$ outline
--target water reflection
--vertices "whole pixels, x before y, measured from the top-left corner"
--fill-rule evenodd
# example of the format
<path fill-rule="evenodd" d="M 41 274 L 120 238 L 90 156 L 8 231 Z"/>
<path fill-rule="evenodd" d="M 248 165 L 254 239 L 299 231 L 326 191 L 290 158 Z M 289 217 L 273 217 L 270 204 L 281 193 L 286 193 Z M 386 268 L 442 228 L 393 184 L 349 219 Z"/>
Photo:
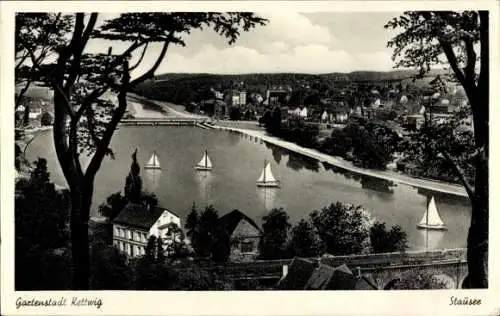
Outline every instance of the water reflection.
<path fill-rule="evenodd" d="M 362 188 L 383 193 L 387 193 L 391 194 L 395 192 L 391 189 L 391 187 L 395 186 L 393 182 L 388 180 L 370 177 L 362 175 L 361 178 L 361 182 Z"/>
<path fill-rule="evenodd" d="M 197 184 L 200 199 L 202 204 L 207 205 L 211 204 L 211 184 L 213 181 L 214 176 L 213 176 L 212 172 L 208 171 L 197 171 L 195 174 L 195 180 Z"/>
<path fill-rule="evenodd" d="M 462 196 L 454 195 L 442 192 L 439 192 L 422 188 L 418 188 L 417 191 L 418 194 L 427 197 L 428 202 L 433 195 L 436 201 L 436 203 L 439 199 L 440 203 L 451 204 L 462 205 L 466 204 L 470 204 L 470 199 L 466 196 Z"/>
<path fill-rule="evenodd" d="M 441 241 L 446 233 L 446 231 L 438 230 L 421 229 L 417 229 L 419 233 L 419 244 L 423 245 L 423 250 L 429 251 L 439 249 L 443 247 L 440 247 Z"/>
<path fill-rule="evenodd" d="M 299 171 L 303 169 L 310 170 L 310 171 L 319 172 L 319 164 L 317 160 L 316 159 L 301 155 L 297 154 L 289 153 L 288 158 L 288 162 L 287 160 L 286 166 L 294 170 L 295 171 Z"/>
<path fill-rule="evenodd" d="M 269 149 L 271 149 L 273 158 L 276 163 L 276 164 L 280 164 L 280 163 L 282 159 L 283 155 L 287 155 L 288 153 L 286 150 L 280 147 L 275 146 L 269 143 L 265 143 L 265 146 Z"/>
<path fill-rule="evenodd" d="M 263 204 L 266 211 L 269 211 L 277 207 L 276 202 L 277 194 L 279 190 L 279 188 L 270 188 L 260 187 L 262 188 L 257 188 L 257 194 L 261 203 Z"/>
<path fill-rule="evenodd" d="M 161 170 L 159 169 L 145 169 L 144 172 L 146 183 L 146 187 L 149 192 L 157 193 L 157 190 L 159 185 L 161 174 Z"/>

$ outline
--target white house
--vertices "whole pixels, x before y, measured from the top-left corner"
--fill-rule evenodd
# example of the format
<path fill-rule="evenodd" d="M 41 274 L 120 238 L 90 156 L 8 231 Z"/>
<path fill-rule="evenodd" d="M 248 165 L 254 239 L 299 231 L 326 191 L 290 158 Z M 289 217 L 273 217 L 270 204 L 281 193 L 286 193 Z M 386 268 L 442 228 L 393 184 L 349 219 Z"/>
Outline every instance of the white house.
<path fill-rule="evenodd" d="M 126 254 L 130 257 L 136 257 L 144 255 L 147 243 L 151 236 L 161 237 L 165 245 L 172 242 L 172 236 L 167 235 L 169 223 L 174 223 L 179 227 L 181 227 L 180 217 L 176 214 L 164 208 L 158 207 L 149 207 L 137 204 L 129 203 L 119 214 L 113 222 L 113 245 L 118 249 Z"/>

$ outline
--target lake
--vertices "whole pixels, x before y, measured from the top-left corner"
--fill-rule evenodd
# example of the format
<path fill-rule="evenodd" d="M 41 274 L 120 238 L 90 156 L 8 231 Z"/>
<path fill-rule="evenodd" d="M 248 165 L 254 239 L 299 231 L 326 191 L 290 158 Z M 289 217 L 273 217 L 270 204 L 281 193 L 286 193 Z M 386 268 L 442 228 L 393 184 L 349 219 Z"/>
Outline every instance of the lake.
<path fill-rule="evenodd" d="M 309 213 L 337 201 L 361 205 L 378 220 L 386 222 L 388 226 L 399 225 L 408 233 L 410 249 L 417 250 L 466 247 L 467 232 L 470 221 L 471 208 L 467 198 L 432 192 L 352 173 L 317 161 L 244 135 L 215 130 L 205 130 L 197 127 L 151 126 L 121 126 L 114 136 L 111 144 L 117 160 L 105 159 L 96 177 L 92 216 L 99 216 L 97 209 L 109 194 L 122 190 L 131 164 L 131 155 L 137 147 L 139 164 L 144 165 L 156 149 L 162 169 L 160 172 L 140 169 L 144 187 L 158 196 L 161 205 L 180 215 L 183 221 L 194 202 L 201 207 L 212 203 L 221 215 L 238 208 L 259 223 L 264 215 L 274 207 L 284 207 L 293 223 L 307 217 Z M 39 156 L 47 159 L 52 181 L 60 185 L 66 185 L 57 161 L 52 139 L 52 131 L 40 133 L 27 150 L 27 155 L 31 162 Z M 417 230 L 416 225 L 421 219 L 426 209 L 427 200 L 434 195 L 441 218 L 448 227 L 448 231 L 433 231 Z M 256 183 L 266 159 L 271 162 L 273 173 L 283 184 L 279 189 L 258 189 Z M 210 172 L 201 172 L 194 170 L 194 166 L 201 158 L 206 148 L 215 168 Z M 84 167 L 88 159 L 82 158 Z"/>

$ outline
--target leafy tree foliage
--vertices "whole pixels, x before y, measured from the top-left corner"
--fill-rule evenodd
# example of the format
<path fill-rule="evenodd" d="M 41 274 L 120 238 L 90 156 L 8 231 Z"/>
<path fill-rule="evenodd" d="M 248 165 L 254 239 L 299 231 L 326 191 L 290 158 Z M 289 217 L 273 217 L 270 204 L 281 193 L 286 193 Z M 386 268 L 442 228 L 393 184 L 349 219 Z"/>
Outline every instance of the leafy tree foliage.
<path fill-rule="evenodd" d="M 229 116 L 230 120 L 237 120 L 235 121 L 241 120 L 242 116 L 241 110 L 237 107 L 233 107 L 230 109 Z"/>
<path fill-rule="evenodd" d="M 234 43 L 242 31 L 247 31 L 257 26 L 266 24 L 267 20 L 261 18 L 252 13 L 175 12 L 173 13 L 127 13 L 107 21 L 96 29 L 97 13 L 90 14 L 87 19 L 84 13 L 75 13 L 71 33 L 64 28 L 58 28 L 56 22 L 49 24 L 56 30 L 61 30 L 63 41 L 58 46 L 56 63 L 48 65 L 34 56 L 33 51 L 39 50 L 24 44 L 20 39 L 25 22 L 16 23 L 16 39 L 27 50 L 35 69 L 45 74 L 43 80 L 54 90 L 54 120 L 53 131 L 55 148 L 61 168 L 70 188 L 71 204 L 71 218 L 70 222 L 72 250 L 75 272 L 74 288 L 82 290 L 89 288 L 88 221 L 92 199 L 95 177 L 105 156 L 114 154 L 109 147 L 113 135 L 119 122 L 126 112 L 127 104 L 126 94 L 141 82 L 152 77 L 164 58 L 170 45 L 185 45 L 183 36 L 193 30 L 209 27 L 228 40 L 229 44 Z M 113 55 L 111 50 L 95 54 L 84 53 L 90 37 L 118 41 L 128 42 L 129 46 L 119 55 Z M 162 47 L 158 58 L 144 74 L 132 80 L 130 73 L 141 64 L 148 45 L 155 42 L 161 43 Z M 83 153 L 90 155 L 90 161 L 86 169 L 82 169 L 79 155 Z M 103 95 L 110 90 L 117 94 L 117 106 Z M 136 52 L 140 53 L 140 58 L 134 65 L 130 65 L 130 56 Z M 34 72 L 27 71 L 28 76 Z"/>
<path fill-rule="evenodd" d="M 114 220 L 123 209 L 127 205 L 128 201 L 125 197 L 122 196 L 121 192 L 117 192 L 107 197 L 106 202 L 99 206 L 99 213 L 110 221 Z"/>
<path fill-rule="evenodd" d="M 443 151 L 439 153 L 448 160 L 454 167 L 455 172 L 465 188 L 471 201 L 472 206 L 471 223 L 468 236 L 468 252 L 467 257 L 470 288 L 488 288 L 488 228 L 489 214 L 488 168 L 489 144 L 489 11 L 464 11 L 460 12 L 446 11 L 411 11 L 393 19 L 387 23 L 385 27 L 391 29 L 396 29 L 399 33 L 388 42 L 388 46 L 394 48 L 394 57 L 397 66 L 406 68 L 410 67 L 418 69 L 420 77 L 429 72 L 432 65 L 441 64 L 448 65 L 451 70 L 452 78 L 463 87 L 469 101 L 473 122 L 475 154 L 473 158 L 475 170 L 474 183 L 471 183 L 457 162 L 454 153 Z"/>
<path fill-rule="evenodd" d="M 210 258 L 215 261 L 227 261 L 230 253 L 230 242 L 228 233 L 219 223 L 219 216 L 217 210 L 211 205 L 206 207 L 203 212 L 199 213 L 196 208 L 195 204 L 193 204 L 191 211 L 188 215 L 185 226 L 193 248 L 197 255 L 201 257 Z"/>
<path fill-rule="evenodd" d="M 99 242 L 92 245 L 91 250 L 91 279 L 90 281 L 92 290 L 127 290 L 131 289 L 133 284 L 131 267 L 127 265 L 126 256 L 119 251 L 114 247 L 101 242 Z"/>
<path fill-rule="evenodd" d="M 291 255 L 299 257 L 314 257 L 322 255 L 324 252 L 325 248 L 323 243 L 316 231 L 309 221 L 302 219 L 299 223 L 292 228 L 291 237 L 288 247 Z"/>
<path fill-rule="evenodd" d="M 157 244 L 157 239 L 155 235 L 151 235 L 148 240 L 145 251 L 145 255 L 144 259 L 149 262 L 154 262 L 155 258 L 156 260 Z"/>
<path fill-rule="evenodd" d="M 68 216 L 69 200 L 67 191 L 58 192 L 50 181 L 50 175 L 47 171 L 47 161 L 40 157 L 35 163 L 29 179 L 16 182 L 15 217 L 15 266 L 15 285 L 17 290 L 58 289 L 67 289 L 71 287 L 71 270 L 68 262 L 69 258 L 67 253 L 68 245 Z"/>
<path fill-rule="evenodd" d="M 198 224 L 199 218 L 199 216 L 195 203 L 193 203 L 190 213 L 188 214 L 186 219 L 185 228 L 187 231 L 186 235 L 192 240 L 196 237 L 193 237 L 196 232 L 196 228 Z"/>
<path fill-rule="evenodd" d="M 41 121 L 41 125 L 44 126 L 50 126 L 52 123 L 52 115 L 50 113 L 46 112 L 42 114 Z"/>
<path fill-rule="evenodd" d="M 289 231 L 291 226 L 288 215 L 282 208 L 277 209 L 272 209 L 267 215 L 263 217 L 263 225 L 262 223 L 263 233 L 259 245 L 260 257 L 266 260 L 279 259 L 288 257 L 287 250 L 287 246 Z"/>
<path fill-rule="evenodd" d="M 165 254 L 164 244 L 163 240 L 161 236 L 158 236 L 156 240 L 156 260 L 158 263 L 162 263 L 164 262 L 166 257 Z"/>
<path fill-rule="evenodd" d="M 407 234 L 402 230 L 400 226 L 394 226 L 389 230 L 386 229 L 385 223 L 377 222 L 370 228 L 370 240 L 373 253 L 398 252 L 404 251 L 408 248 L 407 239 Z"/>
<path fill-rule="evenodd" d="M 167 249 L 168 257 L 173 259 L 186 257 L 190 253 L 185 243 L 185 235 L 183 231 L 177 224 L 172 222 L 168 224 L 167 229 L 166 235 L 170 238 L 171 243 L 168 245 Z"/>
<path fill-rule="evenodd" d="M 311 223 L 315 228 L 326 247 L 326 252 L 333 255 L 344 255 L 365 253 L 369 251 L 370 245 L 369 231 L 373 221 L 369 213 L 359 206 L 337 202 L 337 203 L 324 208 L 319 211 L 313 211 L 310 215 Z"/>
<path fill-rule="evenodd" d="M 64 36 L 70 31 L 73 18 L 71 15 L 64 15 L 60 13 L 17 13 L 15 19 L 15 83 L 20 89 L 16 94 L 15 104 L 16 109 L 21 103 L 24 95 L 32 83 L 36 81 L 41 80 L 44 75 L 37 66 L 45 63 L 53 54 L 57 53 L 58 49 L 64 44 L 65 40 Z"/>
<path fill-rule="evenodd" d="M 407 273 L 406 273 L 389 288 L 389 290 L 419 290 L 442 289 L 448 289 L 446 282 L 438 278 L 437 276 L 430 272 L 422 271 L 412 271 Z"/>

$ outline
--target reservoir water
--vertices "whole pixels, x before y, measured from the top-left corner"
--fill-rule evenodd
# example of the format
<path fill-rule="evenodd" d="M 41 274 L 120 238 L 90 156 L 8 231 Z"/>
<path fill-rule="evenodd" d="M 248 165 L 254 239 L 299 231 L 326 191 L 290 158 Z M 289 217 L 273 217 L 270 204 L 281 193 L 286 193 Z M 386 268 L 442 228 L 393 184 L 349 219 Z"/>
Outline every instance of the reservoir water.
<path fill-rule="evenodd" d="M 333 167 L 269 144 L 263 143 L 256 139 L 225 131 L 207 130 L 195 127 L 154 126 L 121 126 L 113 137 L 111 148 L 115 151 L 116 160 L 105 159 L 96 177 L 92 216 L 99 216 L 97 209 L 107 196 L 123 189 L 131 162 L 131 155 L 137 147 L 139 164 L 145 165 L 155 149 L 161 165 L 161 171 L 141 170 L 144 187 L 158 196 L 161 205 L 180 215 L 183 222 L 194 201 L 199 206 L 213 204 L 221 215 L 238 208 L 259 223 L 267 212 L 274 207 L 283 207 L 289 215 L 292 223 L 307 217 L 309 213 L 337 201 L 361 205 L 377 219 L 386 222 L 388 226 L 399 225 L 408 233 L 410 249 L 417 250 L 465 247 L 471 209 L 468 200 L 462 197 L 441 194 L 356 174 Z M 66 184 L 56 158 L 51 131 L 41 132 L 28 148 L 27 155 L 31 162 L 40 156 L 47 159 L 52 181 L 60 185 Z M 448 231 L 433 231 L 417 230 L 416 225 L 421 219 L 426 209 L 427 200 L 434 196 L 441 218 L 448 227 Z M 282 184 L 280 189 L 264 189 L 256 187 L 256 181 L 260 174 L 266 159 L 271 162 L 272 171 Z M 211 172 L 198 172 L 193 168 L 202 156 L 206 148 L 214 167 Z M 87 158 L 81 157 L 85 167 Z"/>

